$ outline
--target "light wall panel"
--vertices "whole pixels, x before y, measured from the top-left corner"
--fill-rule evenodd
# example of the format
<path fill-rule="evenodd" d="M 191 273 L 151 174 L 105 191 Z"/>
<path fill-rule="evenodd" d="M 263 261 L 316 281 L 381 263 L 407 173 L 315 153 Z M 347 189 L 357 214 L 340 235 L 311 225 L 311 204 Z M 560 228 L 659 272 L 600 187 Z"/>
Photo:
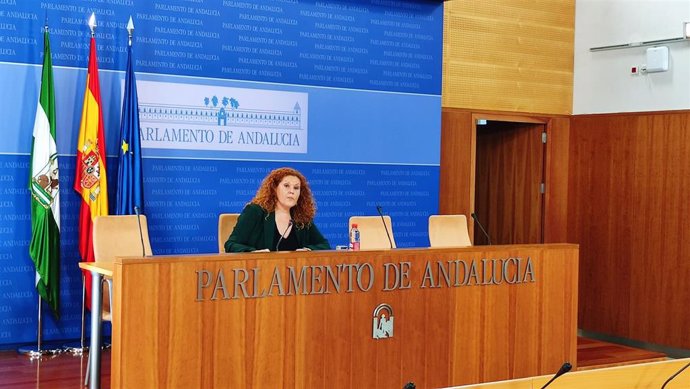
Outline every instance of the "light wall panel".
<path fill-rule="evenodd" d="M 442 107 L 553 114 L 570 114 L 572 110 L 574 27 L 574 0 L 548 0 L 538 1 L 494 0 L 488 1 L 457 0 L 445 2 L 444 31 L 443 79 Z"/>

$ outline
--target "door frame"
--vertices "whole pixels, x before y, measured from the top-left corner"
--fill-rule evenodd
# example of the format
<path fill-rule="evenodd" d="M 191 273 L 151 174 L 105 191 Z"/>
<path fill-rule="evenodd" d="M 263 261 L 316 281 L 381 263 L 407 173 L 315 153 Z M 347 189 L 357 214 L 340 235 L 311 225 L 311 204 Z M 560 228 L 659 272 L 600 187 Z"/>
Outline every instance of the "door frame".
<path fill-rule="evenodd" d="M 471 110 L 455 108 L 442 108 L 441 141 L 439 184 L 439 214 L 466 214 L 470 220 L 475 205 L 476 135 L 478 119 L 524 123 L 536 123 L 545 125 L 547 136 L 545 162 L 545 190 L 543 202 L 544 209 L 542 213 L 543 225 L 542 231 L 544 243 L 567 242 L 567 210 L 570 115 L 557 115 Z M 474 223 L 469 223 L 471 237 L 474 233 Z"/>
<path fill-rule="evenodd" d="M 535 172 L 539 182 L 536 189 L 539 193 L 539 197 L 538 204 L 535 204 L 538 209 L 538 219 L 533 221 L 537 224 L 533 227 L 538 227 L 538 235 L 534 237 L 537 241 L 532 243 L 544 243 L 544 229 L 545 225 L 544 221 L 545 209 L 545 193 L 541 191 L 541 185 L 545 185 L 546 179 L 546 144 L 542 142 L 542 134 L 545 134 L 548 121 L 544 120 L 539 120 L 529 117 L 517 117 L 517 120 L 513 120 L 507 119 L 505 115 L 479 115 L 475 114 L 473 117 L 475 139 L 479 139 L 479 135 L 480 131 L 485 130 L 489 124 L 480 124 L 480 120 L 495 123 L 505 123 L 511 131 L 526 131 L 518 126 L 529 125 L 533 127 L 530 131 L 539 130 L 539 139 L 537 140 L 540 144 L 537 149 L 541 160 L 539 171 Z M 476 163 L 478 154 L 477 150 L 480 145 L 475 141 L 475 180 L 474 178 L 475 191 L 472 204 L 473 211 L 476 212 L 477 192 L 477 180 L 476 175 L 478 164 Z M 487 215 L 484 214 L 484 218 L 480 219 L 488 231 L 492 230 L 490 219 L 484 220 Z M 495 229 L 490 236 L 500 236 Z M 520 154 L 525 150 L 513 150 Z M 523 212 L 531 213 L 531 210 L 523 210 Z M 501 183 L 496 182 L 500 187 Z M 491 203 L 493 206 L 498 204 Z M 532 226 L 527 229 L 531 230 Z M 505 243 L 496 243 L 499 244 L 507 244 Z"/>

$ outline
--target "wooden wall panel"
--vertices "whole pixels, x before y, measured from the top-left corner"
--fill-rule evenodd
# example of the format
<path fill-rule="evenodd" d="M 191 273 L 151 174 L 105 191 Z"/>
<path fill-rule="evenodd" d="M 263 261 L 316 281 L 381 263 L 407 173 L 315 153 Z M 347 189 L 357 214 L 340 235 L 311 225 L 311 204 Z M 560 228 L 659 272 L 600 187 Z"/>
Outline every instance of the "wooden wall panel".
<path fill-rule="evenodd" d="M 575 0 L 530 1 L 526 0 L 455 0 L 444 3 L 444 41 L 442 106 L 446 107 L 517 112 L 535 112 L 549 114 L 568 114 L 572 112 Z"/>
<path fill-rule="evenodd" d="M 690 317 L 690 259 L 690 158 L 690 112 L 669 112 L 574 116 L 571 120 L 568 198 L 568 241 L 580 244 L 580 291 L 579 324 L 582 329 L 648 342 L 690 349 L 690 332 L 686 331 Z"/>
<path fill-rule="evenodd" d="M 474 120 L 471 112 L 467 111 L 448 109 L 443 109 L 442 113 L 440 169 L 439 212 L 443 214 L 452 214 L 457 213 L 464 214 L 469 217 L 474 208 L 474 196 L 476 137 Z M 473 236 L 471 230 L 469 236 Z"/>
<path fill-rule="evenodd" d="M 568 191 L 569 140 L 570 134 L 570 119 L 565 117 L 553 117 L 547 125 L 547 137 L 545 179 L 546 189 L 544 199 L 544 243 L 564 242 L 568 241 L 567 229 L 568 221 L 567 217 Z"/>

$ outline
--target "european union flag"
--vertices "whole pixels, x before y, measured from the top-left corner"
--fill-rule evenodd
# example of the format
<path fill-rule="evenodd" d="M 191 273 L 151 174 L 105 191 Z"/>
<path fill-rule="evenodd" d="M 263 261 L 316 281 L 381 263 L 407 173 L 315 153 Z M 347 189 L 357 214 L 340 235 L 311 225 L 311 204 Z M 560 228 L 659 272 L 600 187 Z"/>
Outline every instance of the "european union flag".
<path fill-rule="evenodd" d="M 117 192 L 117 198 L 115 214 L 120 215 L 128 215 L 135 214 L 135 208 L 139 213 L 143 213 L 143 184 L 142 161 L 139 116 L 135 74 L 133 70 L 132 49 L 131 42 L 128 48 L 128 55 L 121 123 L 120 134 L 120 145 Z"/>

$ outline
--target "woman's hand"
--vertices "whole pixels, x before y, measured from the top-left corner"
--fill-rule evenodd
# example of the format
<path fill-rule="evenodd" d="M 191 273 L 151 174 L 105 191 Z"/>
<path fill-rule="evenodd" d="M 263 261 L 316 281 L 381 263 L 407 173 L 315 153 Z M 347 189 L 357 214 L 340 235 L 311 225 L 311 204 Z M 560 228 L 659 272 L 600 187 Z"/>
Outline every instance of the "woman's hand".
<path fill-rule="evenodd" d="M 301 248 L 300 248 L 295 251 L 313 251 L 309 248 L 305 247 Z"/>
<path fill-rule="evenodd" d="M 252 252 L 270 252 L 270 250 L 268 249 L 263 249 L 259 250 L 255 250 Z"/>

